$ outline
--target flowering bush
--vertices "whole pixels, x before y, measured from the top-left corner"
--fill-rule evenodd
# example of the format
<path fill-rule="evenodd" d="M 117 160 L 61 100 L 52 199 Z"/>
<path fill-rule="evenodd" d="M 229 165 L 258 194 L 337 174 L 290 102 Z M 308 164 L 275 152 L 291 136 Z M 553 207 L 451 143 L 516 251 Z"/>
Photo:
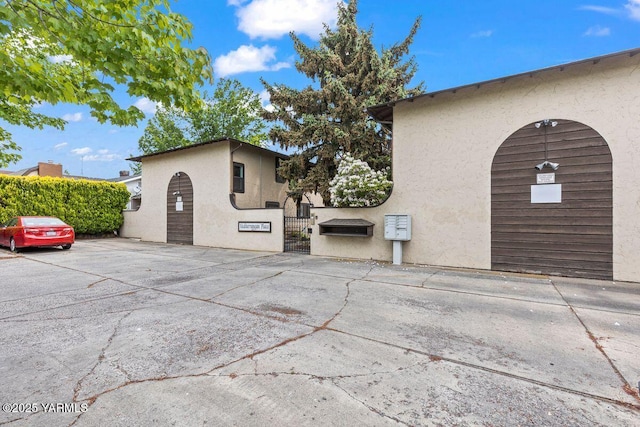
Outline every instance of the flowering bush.
<path fill-rule="evenodd" d="M 373 206 L 381 204 L 387 197 L 393 184 L 387 178 L 389 168 L 384 171 L 373 171 L 368 164 L 362 160 L 354 159 L 350 154 L 346 154 L 341 160 L 338 169 L 337 173 L 330 183 L 331 204 L 335 207 L 356 207 Z"/>

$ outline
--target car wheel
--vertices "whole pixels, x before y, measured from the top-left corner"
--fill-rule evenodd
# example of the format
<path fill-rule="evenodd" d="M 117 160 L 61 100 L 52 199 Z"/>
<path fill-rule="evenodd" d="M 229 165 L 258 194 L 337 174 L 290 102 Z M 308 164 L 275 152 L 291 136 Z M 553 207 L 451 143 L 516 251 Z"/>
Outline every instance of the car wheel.
<path fill-rule="evenodd" d="M 17 252 L 17 248 L 15 242 L 15 241 L 12 237 L 10 240 L 9 248 L 11 252 Z"/>
<path fill-rule="evenodd" d="M 66 250 L 70 249 L 72 245 L 70 244 L 64 244 L 66 245 L 62 245 L 62 249 L 65 250 Z"/>

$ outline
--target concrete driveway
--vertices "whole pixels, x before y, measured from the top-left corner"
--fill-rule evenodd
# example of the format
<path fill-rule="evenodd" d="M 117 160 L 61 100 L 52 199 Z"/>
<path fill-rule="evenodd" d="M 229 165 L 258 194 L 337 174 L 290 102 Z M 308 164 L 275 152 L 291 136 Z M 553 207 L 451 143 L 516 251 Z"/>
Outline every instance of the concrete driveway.
<path fill-rule="evenodd" d="M 70 250 L 29 250 L 16 256 L 0 249 L 0 401 L 3 405 L 0 422 L 11 426 L 288 425 L 453 425 L 638 426 L 640 403 L 637 390 L 640 372 L 640 284 L 510 275 L 337 260 L 315 257 L 145 243 L 121 239 L 80 241 Z"/>

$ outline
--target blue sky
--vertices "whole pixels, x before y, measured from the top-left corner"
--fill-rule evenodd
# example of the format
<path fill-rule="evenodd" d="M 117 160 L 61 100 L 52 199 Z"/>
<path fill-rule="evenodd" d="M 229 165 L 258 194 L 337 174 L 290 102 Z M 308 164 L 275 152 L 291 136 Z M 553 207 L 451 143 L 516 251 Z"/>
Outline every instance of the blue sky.
<path fill-rule="evenodd" d="M 414 82 L 424 81 L 429 92 L 533 70 L 633 48 L 640 47 L 640 0 L 516 0 L 455 1 L 397 0 L 392 2 L 379 0 L 359 0 L 359 27 L 373 28 L 376 46 L 388 46 L 403 39 L 417 16 L 422 16 L 422 25 L 410 50 L 420 66 Z M 288 32 L 293 30 L 308 44 L 313 45 L 322 29 L 322 23 L 334 24 L 336 16 L 336 0 L 182 0 L 172 3 L 172 10 L 186 16 L 194 25 L 192 47 L 205 46 L 213 60 L 215 77 L 234 77 L 258 93 L 265 92 L 259 78 L 300 88 L 311 82 L 293 68 L 296 57 Z M 60 162 L 70 174 L 106 178 L 117 176 L 119 170 L 129 170 L 130 163 L 124 159 L 137 152 L 137 142 L 143 133 L 146 121 L 136 127 L 119 127 L 99 124 L 91 118 L 86 107 L 72 105 L 42 105 L 38 111 L 68 120 L 65 131 L 50 129 L 39 131 L 7 126 L 22 149 L 23 160 L 5 169 L 16 170 L 33 166 L 40 161 Z M 131 99 L 121 90 L 116 99 L 123 105 L 137 104 L 152 118 L 154 105 L 143 99 Z"/>

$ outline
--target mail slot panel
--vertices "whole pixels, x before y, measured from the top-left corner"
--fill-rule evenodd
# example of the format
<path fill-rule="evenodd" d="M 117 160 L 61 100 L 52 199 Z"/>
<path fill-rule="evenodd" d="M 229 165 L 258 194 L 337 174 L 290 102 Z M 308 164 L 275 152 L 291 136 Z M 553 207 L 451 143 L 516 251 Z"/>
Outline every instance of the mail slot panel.
<path fill-rule="evenodd" d="M 411 240 L 411 216 L 407 214 L 386 214 L 384 224 L 384 236 L 386 240 L 407 241 Z"/>

